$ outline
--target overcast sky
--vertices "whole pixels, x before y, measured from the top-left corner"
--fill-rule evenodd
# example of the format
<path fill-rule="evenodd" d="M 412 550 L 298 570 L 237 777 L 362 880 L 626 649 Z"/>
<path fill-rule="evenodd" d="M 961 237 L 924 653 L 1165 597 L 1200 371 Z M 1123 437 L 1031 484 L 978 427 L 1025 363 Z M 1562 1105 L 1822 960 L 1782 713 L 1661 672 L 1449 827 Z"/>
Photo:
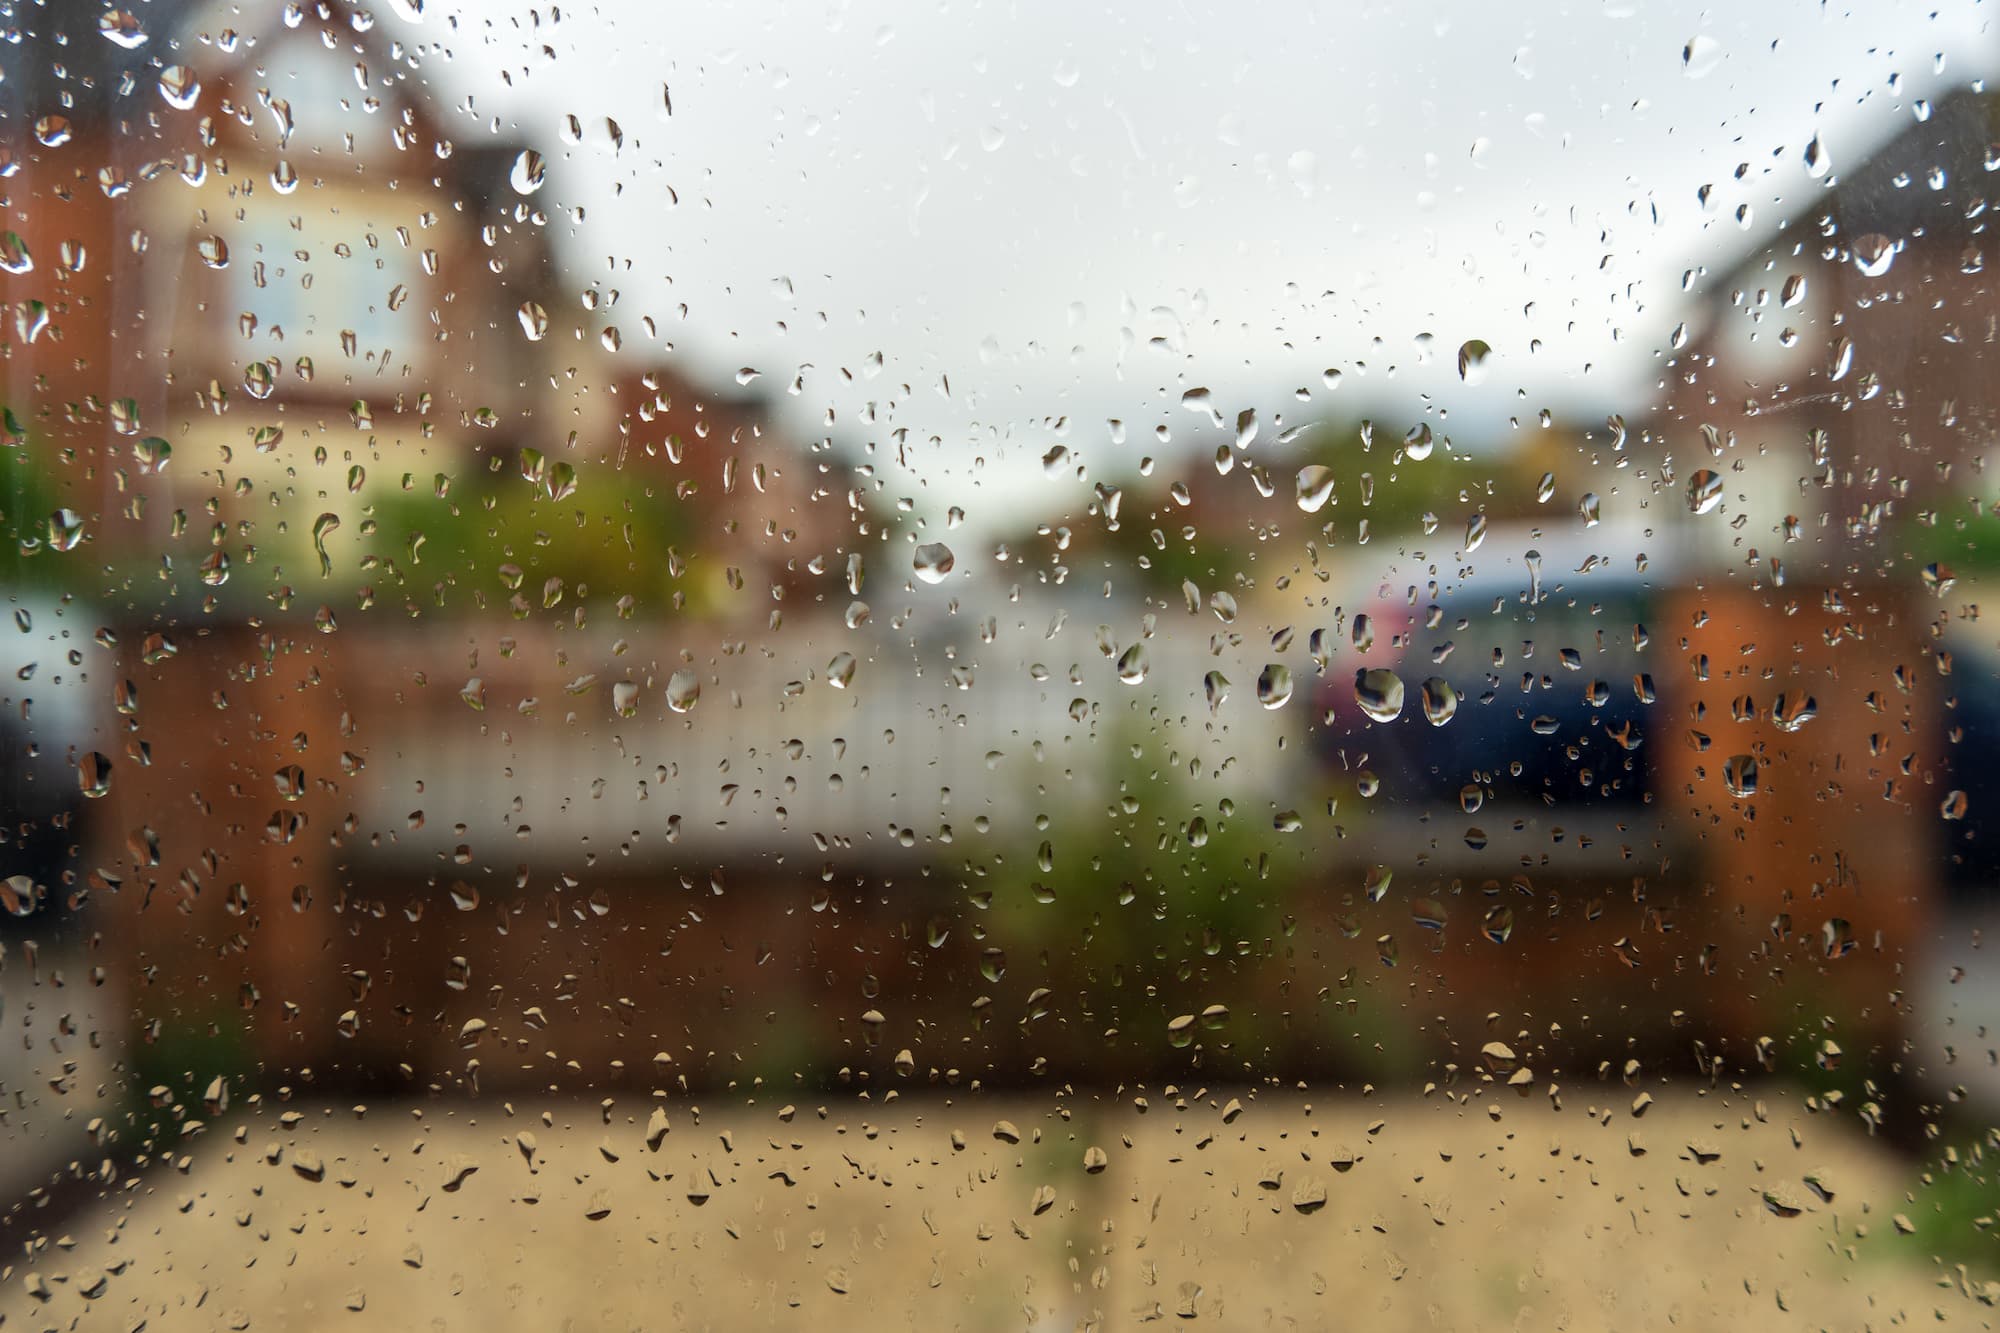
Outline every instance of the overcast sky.
<path fill-rule="evenodd" d="M 1069 447 L 1098 464 L 1136 458 L 1162 423 L 1185 440 L 1199 423 L 1181 394 L 1207 386 L 1225 417 L 1255 407 L 1268 434 L 1350 396 L 1414 422 L 1431 392 L 1468 436 L 1516 412 L 1643 401 L 1689 265 L 1727 263 L 1815 191 L 1802 152 L 1817 131 L 1839 171 L 1911 121 L 1915 100 L 1988 74 L 2000 50 L 1985 4 L 1698 4 L 1605 0 L 1475 6 L 1160 4 L 1089 15 L 1068 4 L 786 5 L 622 3 L 563 9 L 560 23 L 512 7 L 433 3 L 406 35 L 450 49 L 424 67 L 446 98 L 542 147 L 554 162 L 538 204 L 587 211 L 563 241 L 579 272 L 622 292 L 609 318 L 633 349 L 650 314 L 678 360 L 704 376 L 752 368 L 778 393 L 805 369 L 792 420 L 815 430 L 831 408 L 849 439 L 907 430 L 921 481 L 959 496 L 972 476 L 1030 477 L 1064 417 Z M 1474 337 L 1494 348 L 1483 384 L 1458 383 L 1456 349 Z M 1125 446 L 1110 444 L 1108 417 L 1129 423 Z M 582 123 L 581 143 L 562 142 L 567 115 Z"/>

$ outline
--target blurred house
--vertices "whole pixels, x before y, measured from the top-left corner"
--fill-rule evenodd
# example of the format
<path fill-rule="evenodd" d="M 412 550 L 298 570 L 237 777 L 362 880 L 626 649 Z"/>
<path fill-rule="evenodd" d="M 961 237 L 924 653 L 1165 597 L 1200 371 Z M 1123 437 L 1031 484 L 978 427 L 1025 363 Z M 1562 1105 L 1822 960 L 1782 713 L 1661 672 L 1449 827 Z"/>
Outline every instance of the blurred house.
<path fill-rule="evenodd" d="M 1983 271 L 1996 99 L 1968 92 L 1941 102 L 1871 158 L 1825 174 L 1824 191 L 1701 287 L 1685 314 L 1658 411 L 1611 424 L 1622 468 L 1565 473 L 1534 445 L 1480 469 L 1500 479 L 1474 528 L 1457 485 L 1397 459 L 1396 432 L 1361 451 L 1347 426 L 1296 451 L 1241 451 L 1179 506 L 1138 488 L 1124 498 L 1124 525 L 1157 540 L 1121 543 L 1082 523 L 1066 563 L 1094 570 L 1096 548 L 1145 554 L 1167 572 L 1151 592 L 1176 620 L 1183 575 L 1196 605 L 1227 607 L 1237 636 L 1322 630 L 1331 650 L 1312 696 L 1323 783 L 1340 797 L 1342 834 L 1320 854 L 1347 898 L 1332 904 L 1359 937 L 1403 940 L 1404 967 L 1438 955 L 1424 1005 L 1470 1018 L 1493 991 L 1560 974 L 1593 1013 L 1618 1012 L 1665 973 L 1712 977 L 1685 990 L 1688 1031 L 1804 1042 L 1823 1019 L 1863 1044 L 1903 1032 L 1902 981 L 1942 895 L 1980 857 L 1940 808 L 1977 782 L 1944 752 L 1991 684 L 1958 670 L 1939 629 L 1959 613 L 1935 532 L 1975 546 L 1993 425 L 1982 391 L 2000 306 Z M 1406 698 L 1393 724 L 1366 719 L 1357 707 L 1354 673 L 1368 666 L 1395 672 Z M 1418 716 L 1420 681 L 1447 686 L 1457 711 L 1435 728 Z M 1314 464 L 1332 495 L 1308 515 L 1294 501 L 1294 470 Z M 1398 892 L 1374 909 L 1354 895 L 1370 864 L 1395 871 Z M 1579 485 L 1607 493 L 1604 526 L 1577 513 Z M 1509 945 L 1484 945 L 1477 925 L 1504 909 Z M 1558 504 L 1536 502 L 1542 468 L 1557 472 Z M 1404 889 L 1435 913 L 1409 932 Z M 1539 601 L 1522 563 L 1531 549 L 1541 564 Z"/>
<path fill-rule="evenodd" d="M 1683 486 L 1697 468 L 1721 473 L 1721 494 L 1738 514 L 1744 498 L 1786 497 L 1784 511 L 1718 537 L 1714 545 L 1762 587 L 1789 570 L 1819 578 L 1846 573 L 1857 563 L 1855 546 L 1978 514 L 1977 477 L 1995 440 L 1994 410 L 1981 394 L 2000 317 L 2000 296 L 1986 272 L 1990 205 L 2000 158 L 2000 96 L 1967 90 L 1916 108 L 1914 121 L 1866 160 L 1849 165 L 1813 144 L 1805 167 L 1819 188 L 1741 258 L 1702 279 L 1703 295 L 1687 313 L 1685 343 L 1668 363 L 1666 400 L 1655 424 L 1670 437 L 1674 476 Z"/>
<path fill-rule="evenodd" d="M 88 944 L 144 1040 L 174 1051 L 219 1033 L 267 1071 L 352 1078 L 463 1063 L 456 1040 L 468 1014 L 493 1012 L 505 978 L 510 1016 L 546 1004 L 553 1046 L 601 1076 L 623 1039 L 607 1012 L 657 1023 L 666 1005 L 637 987 L 682 924 L 668 905 L 550 942 L 508 924 L 570 886 L 583 920 L 621 831 L 571 823 L 534 839 L 521 812 L 586 801 L 612 777 L 639 689 L 647 691 L 649 754 L 675 767 L 671 677 L 686 668 L 716 684 L 783 613 L 844 635 L 845 603 L 805 595 L 809 584 L 839 587 L 841 499 L 819 497 L 813 463 L 738 391 L 708 391 L 663 365 L 630 369 L 588 283 L 560 272 L 542 208 L 551 165 L 471 122 L 455 137 L 417 74 L 424 55 L 354 5 L 329 0 L 255 15 L 189 5 L 47 17 L 10 56 L 7 397 L 22 453 L 83 530 L 74 552 L 38 551 L 30 568 L 91 606 L 103 630 L 82 677 L 103 706 L 91 722 L 54 695 L 32 744 L 62 755 L 70 794 L 94 746 L 110 758 L 93 836 L 68 838 L 71 867 L 47 867 L 38 823 L 35 877 L 89 879 Z M 700 881 L 766 846 L 750 838 L 704 862 Z M 667 883 L 669 861 L 642 854 L 627 882 Z M 663 803 L 644 851 L 672 845 Z M 747 894 L 720 907 L 752 919 L 768 910 Z M 440 854 L 423 832 L 460 823 Z M 723 732 L 736 753 L 767 743 Z"/>
<path fill-rule="evenodd" d="M 154 86 L 169 66 L 141 29 L 100 31 L 97 11 L 39 9 L 21 20 L 20 40 L 0 44 L 0 110 L 7 127 L 0 153 L 0 192 L 6 210 L 5 243 L 0 250 L 0 293 L 8 315 L 0 332 L 6 399 L 17 421 L 51 447 L 92 448 L 106 427 L 127 430 L 127 412 L 112 416 L 113 403 L 134 393 L 127 368 L 138 350 L 142 297 L 126 280 L 148 243 L 134 228 L 130 197 L 142 184 L 175 176 L 188 164 L 175 158 L 166 122 L 174 115 Z M 186 4 L 153 5 L 158 21 L 170 26 Z"/>
<path fill-rule="evenodd" d="M 1338 509 L 1301 512 L 1297 459 L 1264 450 L 1184 491 L 1081 489 L 1077 514 L 990 562 L 968 546 L 941 587 L 827 443 L 793 440 L 758 400 L 620 346 L 615 291 L 561 270 L 547 237 L 562 167 L 469 121 L 456 137 L 401 46 L 357 8 L 328 0 L 252 22 L 228 9 L 145 11 L 146 41 L 93 26 L 20 48 L 8 190 L 6 401 L 84 540 L 33 559 L 100 607 L 106 647 L 87 660 L 110 781 L 80 860 L 94 951 L 142 1037 L 178 1053 L 190 1034 L 233 1033 L 243 1064 L 289 1080 L 576 1084 L 801 1071 L 910 1033 L 925 1064 L 1020 1073 L 1048 1058 L 1145 1076 L 1178 987 L 1276 1016 L 1244 1039 L 1322 1059 L 1357 969 L 1410 982 L 1373 1000 L 1467 1038 L 1508 994 L 1524 1014 L 1627 1014 L 1668 975 L 1705 973 L 1689 1023 L 1706 1034 L 1798 1036 L 1838 1009 L 1852 1031 L 1889 1031 L 1903 940 L 1922 911 L 1938 668 L 1909 648 L 1926 589 L 1882 535 L 1944 503 L 1989 438 L 1968 405 L 1989 317 L 1979 276 L 1986 102 L 1947 102 L 1884 162 L 1941 162 L 1934 178 L 1863 166 L 1743 264 L 1691 326 L 1642 461 L 1659 532 L 1621 528 L 1545 537 L 1530 450 L 1478 533 L 1442 475 L 1389 482 L 1397 442 L 1333 443 Z M 1392 668 L 1405 695 L 1393 722 L 1365 715 L 1356 673 Z M 73 716 L 42 741 L 96 773 Z M 971 1038 L 1004 1005 L 1011 1037 Z"/>
<path fill-rule="evenodd" d="M 1659 508 L 1678 517 L 1703 572 L 1663 632 L 1682 637 L 1691 656 L 1691 689 L 1678 709 L 1689 743 L 1669 747 L 1671 782 L 1698 818 L 1714 820 L 1700 872 L 1734 922 L 1738 972 L 1765 1003 L 1788 992 L 1876 1031 L 1899 1025 L 1903 979 L 1956 873 L 1941 808 L 1955 786 L 1951 719 L 1961 692 L 1993 689 L 1978 671 L 1953 673 L 1945 631 L 1958 616 L 1948 552 L 1976 546 L 1996 430 L 1988 391 L 2000 300 L 1986 271 L 2000 98 L 1965 90 L 1915 110 L 1913 122 L 1866 160 L 1848 163 L 1815 140 L 1801 163 L 1820 189 L 1732 265 L 1704 276 L 1704 296 L 1687 314 L 1685 343 L 1668 363 L 1665 402 L 1649 424 Z M 1764 781 L 1740 813 L 1718 788 L 1724 754 L 1755 755 Z M 1812 722 L 1783 726 L 1784 710 L 1812 702 Z"/>

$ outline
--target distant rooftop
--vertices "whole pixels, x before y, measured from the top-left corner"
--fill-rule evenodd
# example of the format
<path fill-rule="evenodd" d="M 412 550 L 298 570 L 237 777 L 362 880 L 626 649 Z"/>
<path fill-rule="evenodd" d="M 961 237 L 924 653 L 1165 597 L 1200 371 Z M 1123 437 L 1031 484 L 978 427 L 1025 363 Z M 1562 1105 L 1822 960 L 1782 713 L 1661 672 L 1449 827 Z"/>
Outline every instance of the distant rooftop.
<path fill-rule="evenodd" d="M 2000 94 L 1963 88 L 1934 103 L 1927 118 L 1915 121 L 1863 159 L 1845 163 L 1835 145 L 1832 166 L 1820 196 L 1803 199 L 1785 214 L 1777 232 L 1766 235 L 1722 271 L 1742 269 L 1779 250 L 1812 240 L 1816 249 L 1823 219 L 1830 218 L 1846 243 L 1873 233 L 1904 241 L 1915 233 L 1961 235 L 1983 214 L 1985 201 L 2000 185 L 2000 175 L 1991 174 L 2000 163 Z"/>
<path fill-rule="evenodd" d="M 51 115 L 67 116 L 75 130 L 91 129 L 139 112 L 155 94 L 157 71 L 177 62 L 178 34 L 190 15 L 201 7 L 192 0 L 131 0 L 116 7 L 65 0 L 25 0 L 13 7 L 14 23 L 0 33 L 0 118 L 10 124 L 9 137 L 17 139 L 25 132 L 20 125 Z M 129 22 L 107 18 L 111 15 L 127 15 Z"/>

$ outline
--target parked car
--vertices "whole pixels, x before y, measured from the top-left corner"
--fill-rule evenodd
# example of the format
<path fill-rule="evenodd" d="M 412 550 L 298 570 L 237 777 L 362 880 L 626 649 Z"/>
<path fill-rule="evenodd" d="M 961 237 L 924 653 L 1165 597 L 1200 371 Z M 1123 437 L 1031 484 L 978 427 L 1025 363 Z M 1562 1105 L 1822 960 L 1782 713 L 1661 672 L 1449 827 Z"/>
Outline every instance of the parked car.
<path fill-rule="evenodd" d="M 80 619 L 82 613 L 48 598 L 17 596 L 11 599 L 10 627 L 0 633 L 0 667 L 7 682 L 0 703 L 0 838 L 0 932 L 32 931 L 42 941 L 68 927 L 70 886 L 82 872 L 77 859 L 87 787 L 95 794 L 109 778 L 109 763 L 97 755 L 93 724 L 97 701 L 110 698 L 110 683 L 98 681 L 88 667 L 92 626 Z"/>
<path fill-rule="evenodd" d="M 1408 864 L 1412 856 L 1439 875 L 1585 878 L 1653 864 L 1667 838 L 1652 740 L 1663 727 L 1661 652 L 1652 632 L 1662 597 L 1660 569 L 1598 562 L 1582 573 L 1587 553 L 1536 547 L 1526 535 L 1487 539 L 1500 550 L 1460 580 L 1370 599 L 1329 632 L 1328 665 L 1316 698 L 1324 720 L 1315 737 L 1322 766 L 1353 781 L 1350 846 L 1358 859 Z"/>

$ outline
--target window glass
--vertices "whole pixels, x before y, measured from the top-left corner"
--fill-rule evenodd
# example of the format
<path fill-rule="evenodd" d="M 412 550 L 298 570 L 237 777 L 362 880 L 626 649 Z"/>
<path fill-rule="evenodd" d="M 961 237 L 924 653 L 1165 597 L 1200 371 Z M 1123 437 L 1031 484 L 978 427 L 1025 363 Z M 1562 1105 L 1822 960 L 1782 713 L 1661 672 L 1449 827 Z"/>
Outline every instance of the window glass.
<path fill-rule="evenodd" d="M 0 1323 L 9 1328 L 1294 1327 L 1989 1327 L 2000 1298 L 1995 806 L 2000 644 L 1979 606 L 1997 544 L 1991 203 L 2000 196 L 2000 53 L 1982 5 L 1710 8 L 1603 0 L 1465 9 L 927 7 L 18 0 L 0 20 L 0 945 Z"/>

